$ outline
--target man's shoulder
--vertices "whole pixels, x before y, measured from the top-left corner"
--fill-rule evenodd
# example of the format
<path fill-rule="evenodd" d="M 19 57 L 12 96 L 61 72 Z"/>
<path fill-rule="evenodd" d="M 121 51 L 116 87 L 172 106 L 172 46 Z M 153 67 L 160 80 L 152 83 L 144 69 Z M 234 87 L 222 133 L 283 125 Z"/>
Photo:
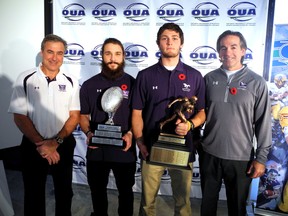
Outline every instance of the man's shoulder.
<path fill-rule="evenodd" d="M 206 78 L 206 79 L 213 76 L 218 75 L 220 70 L 222 69 L 218 68 L 216 69 L 211 71 L 206 74 L 205 74 L 204 78 Z"/>
<path fill-rule="evenodd" d="M 199 71 L 195 68 L 181 61 L 180 67 L 182 64 L 182 67 L 186 70 L 195 72 L 200 73 L 200 71 Z"/>
<path fill-rule="evenodd" d="M 134 77 L 126 72 L 124 74 L 124 78 L 127 79 L 134 81 L 136 79 Z"/>
<path fill-rule="evenodd" d="M 139 73 L 143 72 L 147 72 L 148 71 L 152 72 L 156 69 L 154 68 L 158 68 L 160 66 L 159 62 L 157 63 L 156 63 L 145 68 L 139 71 Z"/>
<path fill-rule="evenodd" d="M 255 72 L 251 69 L 247 67 L 245 69 L 248 75 L 251 76 L 256 79 L 263 80 L 264 80 L 263 76 L 262 76 L 259 74 Z"/>
<path fill-rule="evenodd" d="M 246 67 L 245 70 L 247 75 L 247 79 L 250 80 L 254 81 L 252 82 L 255 83 L 254 86 L 257 86 L 255 85 L 256 83 L 260 85 L 261 86 L 266 86 L 267 84 L 267 83 L 263 76 Z"/>
<path fill-rule="evenodd" d="M 99 72 L 98 74 L 94 75 L 91 77 L 87 79 L 83 82 L 82 86 L 85 85 L 87 85 L 91 83 L 98 82 L 96 81 L 100 80 L 101 75 L 100 74 Z"/>
<path fill-rule="evenodd" d="M 150 66 L 139 71 L 136 78 L 136 79 L 140 80 L 138 79 L 143 79 L 145 78 L 150 79 L 152 75 L 153 77 L 155 74 L 155 72 L 157 72 L 159 67 L 158 64 L 154 64 Z"/>
<path fill-rule="evenodd" d="M 33 68 L 31 68 L 20 73 L 19 76 L 20 77 L 25 77 L 35 74 L 37 72 L 37 68 L 35 67 Z"/>

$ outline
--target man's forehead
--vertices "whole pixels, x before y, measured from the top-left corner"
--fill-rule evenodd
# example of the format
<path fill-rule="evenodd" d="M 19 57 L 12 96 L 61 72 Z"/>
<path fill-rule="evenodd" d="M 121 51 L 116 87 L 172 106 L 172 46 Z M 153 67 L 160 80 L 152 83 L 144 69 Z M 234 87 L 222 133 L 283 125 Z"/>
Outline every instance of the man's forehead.
<path fill-rule="evenodd" d="M 171 30 L 167 29 L 163 31 L 161 35 L 162 36 L 169 36 L 167 35 L 172 36 L 170 35 L 177 37 L 179 37 L 179 33 L 173 30 Z"/>
<path fill-rule="evenodd" d="M 109 43 L 105 45 L 104 48 L 104 52 L 110 51 L 111 52 L 122 52 L 122 49 L 120 45 L 111 43 Z"/>

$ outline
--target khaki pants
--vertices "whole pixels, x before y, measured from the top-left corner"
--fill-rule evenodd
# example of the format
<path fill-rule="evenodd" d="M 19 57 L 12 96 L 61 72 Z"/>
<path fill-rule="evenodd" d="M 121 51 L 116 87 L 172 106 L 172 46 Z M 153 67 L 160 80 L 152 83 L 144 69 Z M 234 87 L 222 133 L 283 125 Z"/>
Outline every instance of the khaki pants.
<path fill-rule="evenodd" d="M 161 182 L 161 178 L 166 167 L 148 164 L 147 165 L 146 161 L 142 161 L 142 167 L 141 171 L 142 175 L 142 196 L 139 215 L 142 216 L 156 216 L 156 199 Z M 192 170 L 187 170 L 167 167 L 169 174 L 171 178 L 171 184 L 173 196 L 175 202 L 174 213 L 175 216 L 191 216 L 192 212 L 190 204 L 190 195 L 192 179 Z M 192 162 L 190 165 L 191 169 L 193 168 Z"/>

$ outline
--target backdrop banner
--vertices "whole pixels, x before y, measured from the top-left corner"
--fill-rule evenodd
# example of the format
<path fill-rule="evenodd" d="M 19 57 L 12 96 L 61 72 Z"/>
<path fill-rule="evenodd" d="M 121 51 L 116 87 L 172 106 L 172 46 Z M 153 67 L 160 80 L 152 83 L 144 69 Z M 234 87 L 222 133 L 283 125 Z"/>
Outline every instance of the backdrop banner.
<path fill-rule="evenodd" d="M 53 32 L 67 40 L 68 46 L 62 69 L 76 76 L 81 84 L 90 77 L 100 72 L 101 66 L 101 45 L 107 37 L 115 37 L 123 43 L 126 56 L 125 65 L 125 71 L 135 77 L 139 71 L 157 62 L 160 55 L 156 41 L 157 30 L 166 22 L 176 22 L 182 29 L 184 33 L 184 46 L 181 53 L 181 58 L 183 62 L 197 69 L 204 75 L 208 72 L 219 67 L 220 63 L 216 49 L 216 40 L 221 33 L 226 30 L 233 30 L 240 31 L 247 40 L 248 48 L 245 58 L 245 63 L 258 74 L 263 75 L 263 69 L 268 11 L 268 0 L 241 1 L 237 0 L 224 1 L 218 0 L 208 1 L 192 0 L 179 0 L 174 2 L 166 0 L 151 1 L 147 0 L 130 0 L 122 1 L 116 0 L 98 1 L 84 0 L 79 1 L 63 0 L 53 2 Z M 85 136 L 79 128 L 73 132 L 77 140 L 77 145 L 75 150 L 73 179 L 74 183 L 87 184 L 86 175 L 86 161 L 85 157 L 86 151 Z M 201 198 L 200 180 L 198 160 L 194 164 L 191 197 Z M 169 172 L 164 172 L 159 194 L 171 195 Z M 140 164 L 138 160 L 137 164 L 135 191 L 141 192 Z M 116 188 L 112 173 L 109 188 Z M 224 187 L 220 194 L 220 199 L 226 199 Z"/>
<path fill-rule="evenodd" d="M 257 213 L 264 212 L 268 214 L 274 211 L 281 202 L 286 206 L 286 213 L 288 213 L 288 181 L 288 173 L 287 169 L 288 163 L 288 25 L 276 25 L 275 28 L 274 41 L 274 45 L 272 61 L 271 79 L 269 85 L 271 104 L 272 134 L 272 147 L 268 156 L 268 160 L 266 164 L 266 170 L 265 175 L 260 178 L 257 199 Z M 286 192 L 284 192 L 284 188 L 286 188 Z"/>

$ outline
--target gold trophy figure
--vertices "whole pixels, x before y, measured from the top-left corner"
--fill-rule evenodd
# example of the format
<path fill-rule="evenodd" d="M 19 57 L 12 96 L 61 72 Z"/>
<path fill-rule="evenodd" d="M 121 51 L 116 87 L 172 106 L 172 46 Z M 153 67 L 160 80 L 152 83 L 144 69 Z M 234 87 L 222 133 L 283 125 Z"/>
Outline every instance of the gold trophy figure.
<path fill-rule="evenodd" d="M 194 111 L 194 107 L 197 101 L 197 96 L 192 96 L 191 98 L 185 97 L 176 99 L 171 102 L 168 106 L 169 110 L 174 103 L 174 108 L 172 116 L 168 118 L 160 123 L 160 133 L 157 142 L 153 144 L 150 155 L 149 159 L 149 163 L 154 164 L 168 166 L 176 166 L 176 167 L 189 169 L 188 163 L 189 163 L 190 152 L 188 147 L 185 144 L 185 140 L 184 136 L 177 135 L 177 134 L 166 133 L 163 131 L 163 126 L 174 119 L 179 118 L 183 122 L 187 122 L 185 115 L 185 113 L 191 113 Z"/>

